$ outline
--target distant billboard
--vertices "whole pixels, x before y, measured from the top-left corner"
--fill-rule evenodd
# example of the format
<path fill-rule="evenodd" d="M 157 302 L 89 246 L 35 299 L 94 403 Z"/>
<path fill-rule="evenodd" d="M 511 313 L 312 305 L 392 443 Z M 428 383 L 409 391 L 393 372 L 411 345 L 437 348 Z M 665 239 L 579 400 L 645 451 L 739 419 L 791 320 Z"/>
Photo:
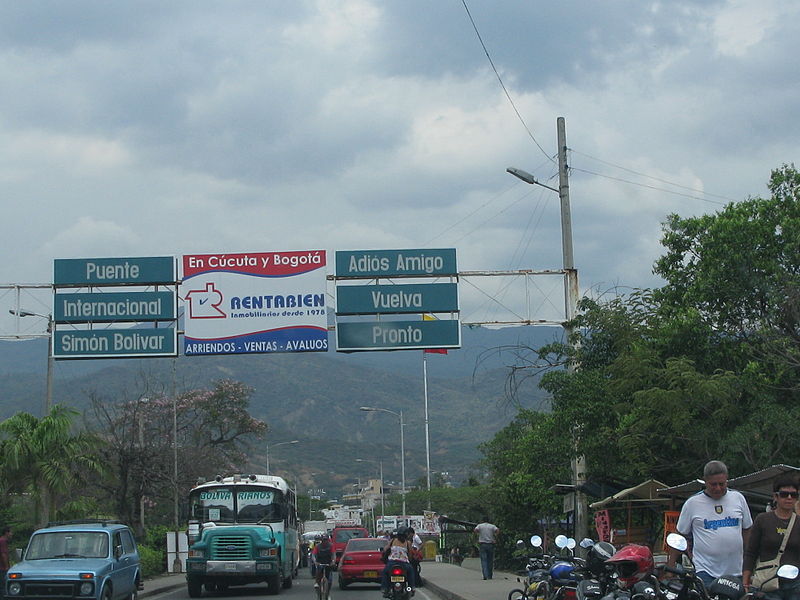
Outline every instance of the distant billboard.
<path fill-rule="evenodd" d="M 326 254 L 324 250 L 303 251 L 184 255 L 181 294 L 185 305 L 184 355 L 238 354 L 284 352 L 325 352 L 328 348 L 326 294 Z"/>

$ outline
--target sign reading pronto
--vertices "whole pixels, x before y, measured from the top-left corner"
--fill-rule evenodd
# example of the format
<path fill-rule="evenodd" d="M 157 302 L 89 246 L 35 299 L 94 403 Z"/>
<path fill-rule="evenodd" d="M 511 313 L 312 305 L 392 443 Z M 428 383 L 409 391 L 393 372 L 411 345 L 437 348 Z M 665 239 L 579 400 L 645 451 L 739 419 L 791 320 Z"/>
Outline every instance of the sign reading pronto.
<path fill-rule="evenodd" d="M 160 284 L 175 284 L 176 278 L 174 257 L 167 257 L 107 258 L 79 259 L 54 259 L 54 286 L 76 286 L 80 287 L 91 286 L 137 285 L 146 286 Z"/>
<path fill-rule="evenodd" d="M 336 330 L 337 334 L 337 351 L 389 350 L 438 348 L 453 349 L 461 347 L 460 325 L 458 320 L 427 320 L 423 321 L 389 321 L 367 322 L 338 322 Z"/>
<path fill-rule="evenodd" d="M 429 284 L 369 285 L 339 285 L 336 289 L 337 298 L 336 315 L 387 314 L 449 312 L 458 310 L 458 292 L 456 283 Z"/>
<path fill-rule="evenodd" d="M 53 345 L 52 349 L 54 358 L 117 358 L 175 356 L 177 352 L 177 331 L 173 326 L 168 328 L 80 330 L 58 330 L 53 332 Z"/>
<path fill-rule="evenodd" d="M 181 294 L 186 306 L 185 316 L 184 355 L 195 355 L 327 351 L 326 254 L 324 250 L 303 251 L 189 255 L 183 256 L 183 279 Z"/>
<path fill-rule="evenodd" d="M 56 293 L 55 297 L 53 318 L 58 323 L 117 322 L 133 322 L 175 320 L 176 316 L 176 294 L 170 291 L 148 292 L 129 292 L 98 293 Z"/>
<path fill-rule="evenodd" d="M 428 249 L 337 251 L 335 257 L 337 278 L 376 278 L 409 277 L 457 276 L 456 253 L 454 248 L 448 249 Z"/>

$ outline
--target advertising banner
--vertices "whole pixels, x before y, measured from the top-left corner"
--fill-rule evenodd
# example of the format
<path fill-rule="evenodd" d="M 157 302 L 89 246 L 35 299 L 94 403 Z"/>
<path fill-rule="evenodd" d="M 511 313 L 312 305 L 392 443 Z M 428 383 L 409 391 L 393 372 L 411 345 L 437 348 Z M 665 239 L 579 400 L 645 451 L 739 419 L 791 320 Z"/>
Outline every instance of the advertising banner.
<path fill-rule="evenodd" d="M 180 294 L 185 303 L 184 328 L 184 355 L 196 355 L 328 351 L 326 295 L 326 254 L 324 250 L 303 251 L 188 255 L 183 256 L 183 277 Z"/>

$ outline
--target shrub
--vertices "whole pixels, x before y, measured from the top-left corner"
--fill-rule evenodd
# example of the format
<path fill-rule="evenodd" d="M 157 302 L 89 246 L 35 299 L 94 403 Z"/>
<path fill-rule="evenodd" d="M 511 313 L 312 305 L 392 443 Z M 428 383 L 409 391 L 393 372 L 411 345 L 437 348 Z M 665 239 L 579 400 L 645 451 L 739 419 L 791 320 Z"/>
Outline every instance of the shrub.
<path fill-rule="evenodd" d="M 163 525 L 159 525 L 147 528 L 144 538 L 141 542 L 152 548 L 166 551 L 167 547 L 167 534 L 171 531 L 170 527 Z"/>
<path fill-rule="evenodd" d="M 161 574 L 165 572 L 165 552 L 143 545 L 139 545 L 138 547 L 142 572 L 144 577 L 150 577 Z"/>

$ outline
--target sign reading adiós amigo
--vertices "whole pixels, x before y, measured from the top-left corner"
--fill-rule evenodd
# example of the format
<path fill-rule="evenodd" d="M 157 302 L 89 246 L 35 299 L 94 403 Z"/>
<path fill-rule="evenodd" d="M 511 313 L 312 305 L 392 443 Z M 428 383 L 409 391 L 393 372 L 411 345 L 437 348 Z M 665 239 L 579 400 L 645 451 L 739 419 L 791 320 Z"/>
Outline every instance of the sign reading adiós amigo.
<path fill-rule="evenodd" d="M 326 300 L 326 254 L 324 250 L 305 251 L 183 255 L 183 276 L 180 294 L 185 303 L 184 328 L 184 355 L 196 355 L 328 351 Z"/>

